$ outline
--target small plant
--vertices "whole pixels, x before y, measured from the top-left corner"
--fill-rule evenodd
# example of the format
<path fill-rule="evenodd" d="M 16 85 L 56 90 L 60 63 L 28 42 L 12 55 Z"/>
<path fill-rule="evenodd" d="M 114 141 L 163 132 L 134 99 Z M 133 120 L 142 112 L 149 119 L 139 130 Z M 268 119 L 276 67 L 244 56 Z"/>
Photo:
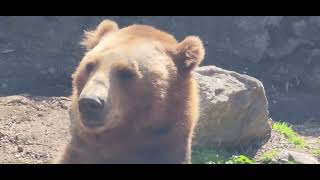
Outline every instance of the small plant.
<path fill-rule="evenodd" d="M 254 160 L 248 157 L 243 155 L 238 155 L 240 156 L 233 156 L 225 163 L 228 164 L 254 164 L 255 162 Z"/>
<path fill-rule="evenodd" d="M 267 164 L 271 164 L 272 162 L 277 156 L 279 152 L 278 150 L 270 150 L 272 151 L 265 152 L 265 153 L 261 155 L 260 160 L 261 162 Z"/>
<path fill-rule="evenodd" d="M 293 161 L 290 160 L 286 163 L 289 164 L 297 164 Z"/>
<path fill-rule="evenodd" d="M 300 137 L 298 135 L 287 123 L 283 122 L 284 123 L 277 122 L 273 124 L 273 129 L 281 134 L 283 134 L 291 143 L 300 147 L 304 147 L 305 143 L 305 141 Z"/>
<path fill-rule="evenodd" d="M 313 155 L 317 157 L 318 158 L 320 158 L 320 148 L 313 150 Z"/>

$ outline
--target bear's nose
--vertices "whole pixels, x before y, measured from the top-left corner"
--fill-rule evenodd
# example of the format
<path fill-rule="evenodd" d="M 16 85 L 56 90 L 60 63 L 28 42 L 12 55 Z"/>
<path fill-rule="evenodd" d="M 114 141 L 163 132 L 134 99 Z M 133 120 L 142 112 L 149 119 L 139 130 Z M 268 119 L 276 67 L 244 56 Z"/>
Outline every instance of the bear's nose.
<path fill-rule="evenodd" d="M 95 113 L 99 112 L 103 109 L 104 105 L 104 101 L 102 99 L 97 96 L 80 96 L 79 101 L 79 111 L 82 113 Z"/>

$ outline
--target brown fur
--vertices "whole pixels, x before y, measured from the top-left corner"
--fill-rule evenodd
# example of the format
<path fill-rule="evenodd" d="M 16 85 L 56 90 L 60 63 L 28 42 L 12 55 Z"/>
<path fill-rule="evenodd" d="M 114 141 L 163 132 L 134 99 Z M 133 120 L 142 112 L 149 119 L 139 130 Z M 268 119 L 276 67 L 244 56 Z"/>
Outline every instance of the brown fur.
<path fill-rule="evenodd" d="M 192 69 L 201 63 L 204 57 L 204 50 L 201 40 L 191 35 L 179 43 L 173 36 L 149 26 L 141 25 L 134 25 L 121 29 L 113 21 L 105 20 L 94 31 L 88 32 L 82 44 L 86 46 L 88 51 L 73 75 L 73 88 L 72 104 L 70 112 L 72 140 L 65 148 L 55 163 L 187 163 L 191 163 L 191 148 L 193 132 L 198 118 L 198 96 L 196 83 L 191 74 Z M 102 93 L 108 96 L 108 101 L 112 103 L 112 111 L 103 117 L 106 123 L 103 127 L 94 129 L 87 128 L 81 122 L 78 107 L 78 97 L 84 91 L 91 88 L 103 89 Z M 132 74 L 133 78 L 129 80 L 119 79 L 118 73 L 127 72 Z M 103 87 L 95 82 L 104 82 Z"/>
<path fill-rule="evenodd" d="M 116 31 L 119 29 L 117 24 L 114 22 L 109 20 L 106 20 L 102 21 L 96 29 L 97 30 L 91 31 L 85 31 L 85 37 L 83 41 L 80 43 L 83 45 L 89 50 L 96 46 L 102 38 L 102 37 L 111 32 Z"/>

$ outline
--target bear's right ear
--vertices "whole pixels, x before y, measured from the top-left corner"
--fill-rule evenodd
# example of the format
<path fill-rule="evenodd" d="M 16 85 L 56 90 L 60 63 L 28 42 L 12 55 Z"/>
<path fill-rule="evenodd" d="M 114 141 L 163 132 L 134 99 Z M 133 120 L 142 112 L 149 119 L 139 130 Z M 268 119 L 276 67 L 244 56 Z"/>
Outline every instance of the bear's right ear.
<path fill-rule="evenodd" d="M 179 69 L 184 72 L 190 72 L 203 61 L 205 54 L 205 49 L 203 43 L 199 37 L 195 36 L 187 36 L 182 42 L 178 43 L 178 44 L 174 51 L 175 59 L 176 57 L 175 61 Z"/>
<path fill-rule="evenodd" d="M 116 22 L 109 20 L 104 20 L 97 26 L 95 30 L 91 31 L 85 31 L 84 38 L 82 42 L 81 43 L 87 50 L 91 50 L 92 49 L 99 43 L 103 36 L 116 31 L 120 29 L 119 28 Z"/>

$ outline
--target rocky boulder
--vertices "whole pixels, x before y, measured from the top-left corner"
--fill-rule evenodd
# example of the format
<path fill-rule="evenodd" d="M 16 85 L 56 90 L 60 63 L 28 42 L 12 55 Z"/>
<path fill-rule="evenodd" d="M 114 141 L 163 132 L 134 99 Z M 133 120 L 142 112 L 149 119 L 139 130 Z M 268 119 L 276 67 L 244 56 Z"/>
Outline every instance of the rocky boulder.
<path fill-rule="evenodd" d="M 224 146 L 229 147 L 242 147 L 249 144 L 252 140 L 263 139 L 269 135 L 271 131 L 271 122 L 269 116 L 268 103 L 263 85 L 260 81 L 252 77 L 234 72 L 225 70 L 214 66 L 204 66 L 196 69 L 194 73 L 195 77 L 198 81 L 200 98 L 200 117 L 198 125 L 196 129 L 196 134 L 194 140 L 194 146 L 201 147 L 220 147 Z"/>
<path fill-rule="evenodd" d="M 286 164 L 290 163 L 299 164 L 319 164 L 318 160 L 316 158 L 309 154 L 304 152 L 300 152 L 291 150 L 283 150 L 278 153 L 278 155 L 273 159 L 274 163 L 281 164 Z"/>

